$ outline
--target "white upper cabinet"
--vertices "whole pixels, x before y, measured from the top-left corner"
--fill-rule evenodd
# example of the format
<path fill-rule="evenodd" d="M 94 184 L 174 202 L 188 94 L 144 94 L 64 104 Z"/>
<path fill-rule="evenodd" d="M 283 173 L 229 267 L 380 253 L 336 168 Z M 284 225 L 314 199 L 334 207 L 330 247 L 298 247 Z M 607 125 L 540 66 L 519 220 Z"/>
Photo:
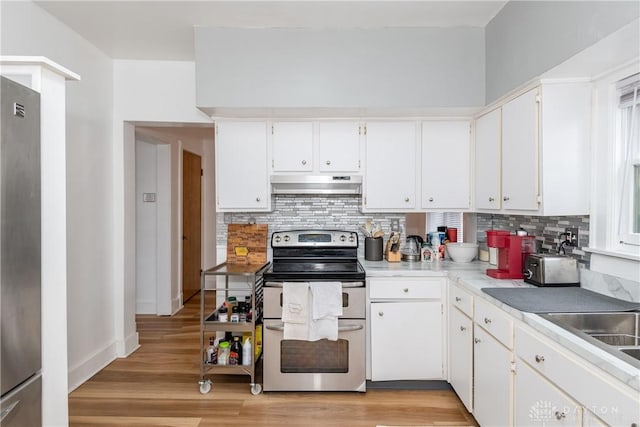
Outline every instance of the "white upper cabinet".
<path fill-rule="evenodd" d="M 475 140 L 476 144 L 475 173 L 475 208 L 479 210 L 498 210 L 511 213 L 546 215 L 589 215 L 590 156 L 590 135 L 591 87 L 589 83 L 579 82 L 544 82 L 538 86 L 520 95 L 476 120 Z"/>
<path fill-rule="evenodd" d="M 498 108 L 478 118 L 475 123 L 475 205 L 477 209 L 487 209 L 495 210 L 501 208 L 501 162 L 501 109 Z"/>
<path fill-rule="evenodd" d="M 502 108 L 502 204 L 505 209 L 516 210 L 530 210 L 535 211 L 539 209 L 538 164 L 538 89 L 536 88 L 520 96 L 505 104 Z"/>
<path fill-rule="evenodd" d="M 309 172 L 313 170 L 313 123 L 309 122 L 274 122 L 272 125 L 272 170 L 279 172 L 289 172 L 298 171 Z"/>
<path fill-rule="evenodd" d="M 360 130 L 361 126 L 356 122 L 319 122 L 319 172 L 360 172 Z"/>
<path fill-rule="evenodd" d="M 380 212 L 389 211 L 412 211 L 416 206 L 416 154 L 417 150 L 416 123 L 411 121 L 399 122 L 368 122 L 366 129 L 366 136 L 365 149 L 366 155 L 363 202 L 363 211 L 376 211 Z"/>
<path fill-rule="evenodd" d="M 265 122 L 223 122 L 216 123 L 215 153 L 216 157 L 216 198 L 218 211 L 266 211 L 270 209 L 270 192 L 268 179 L 267 156 L 267 127 Z"/>
<path fill-rule="evenodd" d="M 470 209 L 470 121 L 424 121 L 422 125 L 422 209 Z"/>

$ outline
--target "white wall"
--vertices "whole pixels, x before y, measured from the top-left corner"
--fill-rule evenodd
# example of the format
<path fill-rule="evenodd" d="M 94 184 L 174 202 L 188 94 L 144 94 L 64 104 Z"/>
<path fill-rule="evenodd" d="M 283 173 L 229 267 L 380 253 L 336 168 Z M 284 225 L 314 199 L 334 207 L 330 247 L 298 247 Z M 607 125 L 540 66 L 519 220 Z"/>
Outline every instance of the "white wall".
<path fill-rule="evenodd" d="M 157 174 L 157 166 L 158 156 L 156 145 L 137 139 L 135 143 L 136 211 L 136 314 L 156 314 L 156 284 L 158 279 L 157 268 L 157 247 L 158 243 L 157 234 L 157 201 L 158 197 Z M 144 201 L 143 194 L 153 193 L 156 199 L 152 201 Z"/>
<path fill-rule="evenodd" d="M 216 28 L 195 26 L 195 54 L 197 69 L 197 105 L 204 107 L 255 108 L 275 107 L 280 108 L 369 108 L 477 107 L 484 105 L 484 31 L 481 27 L 429 28 L 317 29 L 293 28 Z"/>
<path fill-rule="evenodd" d="M 640 1 L 512 1 L 507 3 L 485 28 L 486 98 L 487 102 L 491 102 L 522 84 L 554 67 L 602 39 L 640 16 Z"/>
<path fill-rule="evenodd" d="M 135 168 L 136 240 L 136 265 L 135 272 L 136 278 L 135 293 L 136 297 L 135 314 L 144 314 L 170 315 L 174 312 L 172 303 L 180 293 L 173 275 L 172 245 L 176 232 L 172 230 L 172 208 L 174 195 L 171 190 L 172 183 L 171 150 L 170 144 L 156 141 L 146 135 L 136 133 L 135 150 Z M 156 200 L 151 202 L 142 200 L 144 193 L 153 193 Z"/>
<path fill-rule="evenodd" d="M 114 176 L 114 202 L 113 206 L 114 224 L 114 274 L 116 278 L 116 331 L 119 343 L 118 356 L 125 356 L 137 347 L 137 337 L 135 321 L 135 214 L 135 174 L 134 123 L 142 124 L 185 123 L 211 123 L 211 119 L 195 108 L 195 67 L 193 62 L 114 60 L 114 98 L 113 142 Z"/>

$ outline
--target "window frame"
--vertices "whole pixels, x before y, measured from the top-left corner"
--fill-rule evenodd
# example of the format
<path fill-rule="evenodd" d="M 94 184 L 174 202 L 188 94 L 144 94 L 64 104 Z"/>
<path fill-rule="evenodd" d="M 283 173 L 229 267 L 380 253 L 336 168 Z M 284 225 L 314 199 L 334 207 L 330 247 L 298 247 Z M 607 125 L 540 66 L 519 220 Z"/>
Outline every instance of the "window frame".
<path fill-rule="evenodd" d="M 633 232 L 634 211 L 634 204 L 639 203 L 634 198 L 634 192 L 637 192 L 637 183 L 634 178 L 637 168 L 640 168 L 640 104 L 640 93 L 638 96 L 635 109 L 630 105 L 623 107 L 618 107 L 617 127 L 614 166 L 616 173 L 616 190 L 614 212 L 617 219 L 615 226 L 615 240 L 613 246 L 621 250 L 633 250 L 633 246 L 640 247 L 640 232 Z M 631 138 L 629 142 L 632 146 L 627 154 L 627 138 Z M 634 133 L 629 136 L 629 131 Z"/>
<path fill-rule="evenodd" d="M 619 110 L 620 92 L 616 85 L 620 81 L 640 71 L 640 60 L 637 59 L 608 72 L 594 79 L 592 146 L 591 183 L 590 241 L 587 251 L 591 253 L 591 269 L 602 273 L 637 281 L 640 270 L 640 246 L 621 243 L 617 230 L 620 219 L 621 177 L 620 172 L 619 140 L 621 125 Z"/>

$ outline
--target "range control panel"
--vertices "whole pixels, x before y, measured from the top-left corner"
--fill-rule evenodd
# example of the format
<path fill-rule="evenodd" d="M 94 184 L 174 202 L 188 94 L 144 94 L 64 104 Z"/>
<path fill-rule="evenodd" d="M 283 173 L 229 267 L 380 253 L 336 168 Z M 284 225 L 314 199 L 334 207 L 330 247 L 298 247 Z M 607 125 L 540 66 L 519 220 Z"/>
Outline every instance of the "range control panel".
<path fill-rule="evenodd" d="M 343 247 L 358 248 L 358 237 L 357 232 L 340 230 L 294 230 L 292 231 L 281 231 L 272 233 L 271 244 L 272 248 L 283 247 Z"/>

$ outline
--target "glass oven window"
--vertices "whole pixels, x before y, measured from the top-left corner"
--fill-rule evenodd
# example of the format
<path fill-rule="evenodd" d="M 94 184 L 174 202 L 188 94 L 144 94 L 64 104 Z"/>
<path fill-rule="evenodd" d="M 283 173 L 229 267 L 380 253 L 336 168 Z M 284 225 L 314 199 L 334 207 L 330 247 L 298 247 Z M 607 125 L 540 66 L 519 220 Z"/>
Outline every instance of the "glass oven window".
<path fill-rule="evenodd" d="M 282 373 L 348 373 L 349 369 L 349 341 L 342 339 L 335 341 L 324 340 L 314 341 L 282 340 L 280 353 L 281 363 L 280 369 Z"/>

